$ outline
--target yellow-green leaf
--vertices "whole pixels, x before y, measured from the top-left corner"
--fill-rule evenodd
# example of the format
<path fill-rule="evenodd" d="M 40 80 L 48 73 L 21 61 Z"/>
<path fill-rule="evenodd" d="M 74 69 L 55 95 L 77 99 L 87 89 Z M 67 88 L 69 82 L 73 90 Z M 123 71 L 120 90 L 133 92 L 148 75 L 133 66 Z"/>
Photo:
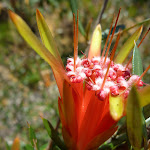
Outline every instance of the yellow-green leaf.
<path fill-rule="evenodd" d="M 100 24 L 98 25 L 97 25 L 93 33 L 90 47 L 88 57 L 90 59 L 94 58 L 92 57 L 100 56 L 101 47 L 102 33 Z"/>
<path fill-rule="evenodd" d="M 48 49 L 53 56 L 58 59 L 58 61 L 62 63 L 63 66 L 63 64 L 61 58 L 58 51 L 55 43 L 51 33 L 48 26 L 45 21 L 44 18 L 38 9 L 37 8 L 36 15 L 36 16 L 38 27 L 42 41 L 47 49 Z"/>
<path fill-rule="evenodd" d="M 150 86 L 149 85 L 143 88 L 139 91 L 140 101 L 141 107 L 143 107 L 149 104 L 150 104 Z"/>
<path fill-rule="evenodd" d="M 134 33 L 124 44 L 120 49 L 114 61 L 116 62 L 114 63 L 123 63 L 131 51 L 134 46 L 134 42 L 136 42 L 140 36 L 142 31 L 143 26 L 142 26 L 138 28 Z"/>
<path fill-rule="evenodd" d="M 122 117 L 124 109 L 123 101 L 121 96 L 117 96 L 117 97 L 110 96 L 109 98 L 109 102 L 110 112 L 111 115 L 114 120 L 118 120 Z"/>
<path fill-rule="evenodd" d="M 63 67 L 59 61 L 48 51 L 44 45 L 42 45 L 42 44 L 34 34 L 28 26 L 22 19 L 22 18 L 13 12 L 9 10 L 9 13 L 10 17 L 15 25 L 17 29 L 26 42 L 48 63 L 52 68 L 53 69 L 57 70 L 57 72 L 63 76 L 66 80 L 68 80 L 67 75 L 66 77 L 65 71 Z"/>
<path fill-rule="evenodd" d="M 127 117 L 126 119 L 127 121 L 127 130 L 130 143 L 132 146 L 132 147 L 140 150 L 140 149 L 142 145 L 143 136 L 142 138 L 143 131 L 142 118 L 142 110 L 140 104 L 140 98 L 137 92 L 136 87 L 133 86 L 129 94 L 128 100 L 127 102 L 127 106 L 126 110 L 127 114 L 126 113 Z"/>
<path fill-rule="evenodd" d="M 14 140 L 13 144 L 11 148 L 11 150 L 20 150 L 20 140 L 17 136 Z"/>
<path fill-rule="evenodd" d="M 63 67 L 64 67 L 60 56 L 58 51 L 54 40 L 48 26 L 45 21 L 43 16 L 42 15 L 39 10 L 37 10 L 36 15 L 37 22 L 39 31 L 41 36 L 41 38 L 45 46 L 50 52 L 58 61 L 62 66 Z M 59 91 L 61 98 L 62 96 L 63 80 L 63 78 L 62 74 L 61 74 L 56 70 L 58 69 L 53 68 L 53 71 L 55 78 Z"/>

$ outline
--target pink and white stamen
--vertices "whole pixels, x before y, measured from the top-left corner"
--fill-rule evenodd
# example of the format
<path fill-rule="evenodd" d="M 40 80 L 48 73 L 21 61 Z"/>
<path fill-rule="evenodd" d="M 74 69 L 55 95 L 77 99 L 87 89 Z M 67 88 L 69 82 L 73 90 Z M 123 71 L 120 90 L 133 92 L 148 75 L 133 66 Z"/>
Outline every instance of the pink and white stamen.
<path fill-rule="evenodd" d="M 68 58 L 67 61 L 66 69 L 67 75 L 72 83 L 76 83 L 85 82 L 87 90 L 92 90 L 96 92 L 97 96 L 100 100 L 105 100 L 110 93 L 113 96 L 117 96 L 121 93 L 124 98 L 127 98 L 131 87 L 135 83 L 139 89 L 143 85 L 143 81 L 138 79 L 140 78 L 140 77 L 136 75 L 132 75 L 129 68 L 127 68 L 120 64 L 115 64 L 112 60 L 107 76 L 106 75 L 107 69 L 110 62 L 110 58 L 107 58 L 105 63 L 103 67 L 104 58 L 100 57 L 93 57 L 90 61 L 87 57 L 83 59 L 77 58 L 76 64 L 76 68 L 74 71 L 74 59 L 72 58 Z M 103 87 L 102 88 L 103 81 L 104 82 L 105 82 Z M 104 81 L 104 80 L 105 75 L 106 76 L 106 80 Z"/>

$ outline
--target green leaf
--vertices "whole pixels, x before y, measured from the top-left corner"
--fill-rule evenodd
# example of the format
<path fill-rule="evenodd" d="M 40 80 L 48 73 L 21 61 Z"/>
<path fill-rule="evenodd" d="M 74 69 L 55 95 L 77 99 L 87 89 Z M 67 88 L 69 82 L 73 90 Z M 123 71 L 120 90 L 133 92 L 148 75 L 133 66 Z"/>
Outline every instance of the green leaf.
<path fill-rule="evenodd" d="M 38 9 L 37 8 L 36 15 L 36 16 L 38 27 L 42 41 L 47 49 L 48 49 L 53 56 L 59 60 L 59 63 L 60 61 L 63 66 L 63 64 L 61 58 L 58 51 L 54 40 L 48 26 L 45 21 L 44 18 Z"/>
<path fill-rule="evenodd" d="M 39 150 L 38 142 L 33 128 L 27 123 L 29 128 L 29 136 L 31 144 L 34 148 L 35 150 Z"/>
<path fill-rule="evenodd" d="M 141 150 L 140 149 L 142 145 L 142 143 L 143 137 L 142 139 L 143 130 L 142 123 L 143 125 L 142 120 L 142 110 L 140 104 L 140 98 L 135 87 L 133 86 L 129 94 L 128 100 L 127 102 L 127 106 L 126 110 L 127 114 L 127 129 L 129 140 L 131 144 L 133 147 L 134 148 Z"/>
<path fill-rule="evenodd" d="M 50 52 L 57 60 L 59 63 L 60 61 L 61 66 L 64 67 L 63 63 L 60 56 L 55 43 L 51 33 L 48 27 L 48 26 L 45 21 L 43 16 L 42 15 L 39 10 L 37 10 L 36 15 L 37 22 L 39 31 L 41 36 L 41 38 L 45 46 Z M 64 81 L 62 74 L 61 74 L 57 71 L 58 70 L 53 68 L 53 72 L 55 77 L 55 79 L 57 83 L 58 88 L 60 93 L 61 98 L 62 97 L 62 93 L 63 79 Z"/>
<path fill-rule="evenodd" d="M 98 24 L 95 29 L 93 33 L 91 42 L 88 56 L 89 59 L 92 59 L 93 57 L 100 56 L 101 46 L 102 35 L 101 28 L 100 24 Z"/>
<path fill-rule="evenodd" d="M 49 144 L 48 143 L 43 145 L 40 147 L 40 150 L 47 150 L 47 148 Z"/>
<path fill-rule="evenodd" d="M 42 118 L 43 122 L 44 125 L 48 133 L 48 134 L 55 144 L 62 150 L 66 150 L 66 147 L 59 137 L 57 131 L 55 131 L 55 130 L 50 122 L 44 118 Z"/>
<path fill-rule="evenodd" d="M 42 118 L 43 122 L 49 136 L 50 137 L 52 138 L 51 130 L 54 130 L 53 125 L 52 127 L 51 122 L 49 125 L 49 121 L 44 118 Z"/>
<path fill-rule="evenodd" d="M 33 150 L 33 147 L 30 145 L 28 144 L 24 146 L 24 149 L 27 150 Z"/>
<path fill-rule="evenodd" d="M 114 120 L 118 120 L 122 117 L 124 109 L 123 101 L 121 97 L 122 96 L 115 96 L 117 97 L 110 96 L 109 99 L 109 103 L 110 113 L 112 117 Z"/>
<path fill-rule="evenodd" d="M 139 48 L 137 47 L 136 42 L 134 48 L 133 52 L 132 67 L 132 73 L 137 75 L 140 76 L 142 75 L 143 71 L 142 60 L 140 54 Z M 146 147 L 147 143 L 147 131 L 146 127 L 145 120 L 143 113 L 142 114 L 142 120 L 143 128 L 142 126 L 143 130 L 143 135 L 144 147 Z"/>
<path fill-rule="evenodd" d="M 128 28 L 124 29 L 121 33 L 123 33 L 129 31 L 131 29 L 132 29 L 137 26 L 144 25 L 142 24 L 150 22 L 150 18 L 144 20 L 143 21 L 136 24 Z"/>
<path fill-rule="evenodd" d="M 77 20 L 77 12 L 78 8 L 77 4 L 77 0 L 69 0 L 70 6 L 73 14 L 74 13 L 76 17 Z M 79 29 L 80 33 L 84 36 L 86 35 L 85 32 L 85 31 L 82 24 L 80 20 L 80 17 L 79 19 Z"/>
<path fill-rule="evenodd" d="M 11 150 L 11 149 L 8 143 L 6 141 L 5 144 L 6 150 Z"/>
<path fill-rule="evenodd" d="M 133 52 L 132 67 L 132 73 L 136 75 L 141 76 L 142 72 L 143 74 L 143 69 L 142 60 L 140 54 L 139 48 L 137 47 L 136 42 L 134 48 Z"/>
<path fill-rule="evenodd" d="M 137 29 L 134 33 L 133 35 L 132 33 L 132 35 L 124 44 L 120 49 L 114 61 L 116 62 L 114 63 L 123 63 L 131 51 L 134 46 L 134 42 L 136 42 L 140 36 L 142 31 L 142 27 L 143 29 L 142 25 L 141 27 Z"/>

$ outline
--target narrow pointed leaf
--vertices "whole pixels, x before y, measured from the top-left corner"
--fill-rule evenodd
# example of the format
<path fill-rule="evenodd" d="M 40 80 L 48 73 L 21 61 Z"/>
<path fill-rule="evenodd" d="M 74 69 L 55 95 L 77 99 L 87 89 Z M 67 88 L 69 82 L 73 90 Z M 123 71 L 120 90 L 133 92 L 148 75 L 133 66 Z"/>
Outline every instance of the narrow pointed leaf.
<path fill-rule="evenodd" d="M 38 142 L 36 137 L 34 129 L 28 124 L 29 130 L 29 136 L 31 144 L 34 148 L 35 150 L 39 150 Z"/>
<path fill-rule="evenodd" d="M 121 96 L 117 96 L 117 97 L 110 96 L 109 98 L 109 102 L 110 112 L 111 115 L 114 120 L 118 120 L 122 117 L 124 109 L 122 97 L 121 99 Z"/>
<path fill-rule="evenodd" d="M 61 74 L 63 78 L 66 78 L 64 79 L 68 80 L 67 75 L 66 77 L 65 71 L 61 63 L 46 49 L 44 45 L 41 44 L 41 43 L 31 30 L 28 26 L 21 18 L 22 17 L 20 17 L 13 12 L 9 10 L 9 13 L 10 17 L 15 25 L 17 29 L 26 42 L 48 63 L 52 68 L 53 69 L 57 70 L 57 73 Z"/>
<path fill-rule="evenodd" d="M 143 88 L 139 91 L 140 101 L 141 107 L 143 107 L 149 104 L 150 104 L 150 86 L 149 85 Z"/>
<path fill-rule="evenodd" d="M 17 29 L 21 35 L 30 46 L 44 59 L 48 62 L 49 61 L 47 56 L 46 56 L 47 54 L 49 57 L 49 52 L 48 51 L 41 43 L 31 30 L 28 26 L 22 19 L 22 18 L 13 12 L 11 11 L 9 11 L 9 14 L 11 19 L 15 25 Z"/>
<path fill-rule="evenodd" d="M 47 49 L 48 49 L 53 56 L 58 59 L 59 63 L 60 61 L 63 66 L 63 64 L 61 58 L 58 51 L 55 43 L 51 33 L 48 26 L 45 21 L 44 18 L 38 9 L 37 9 L 36 13 L 36 17 L 39 31 L 41 36 L 42 41 Z"/>
<path fill-rule="evenodd" d="M 90 47 L 88 57 L 90 59 L 94 58 L 92 57 L 100 56 L 101 47 L 102 33 L 100 24 L 98 25 L 97 25 L 93 33 Z"/>
<path fill-rule="evenodd" d="M 32 148 L 31 144 L 26 144 L 24 147 L 25 150 L 33 150 L 33 146 Z M 40 150 L 41 150 L 41 149 L 40 148 Z"/>
<path fill-rule="evenodd" d="M 149 18 L 147 19 L 146 19 L 128 28 L 124 29 L 121 33 L 123 33 L 129 31 L 130 29 L 134 29 L 133 28 L 144 24 L 150 22 L 150 18 Z"/>
<path fill-rule="evenodd" d="M 43 145 L 40 147 L 40 150 L 47 150 L 47 148 L 49 145 L 49 143 L 47 143 Z M 54 150 L 55 150 L 55 149 L 54 148 Z M 57 149 L 56 148 L 56 150 L 57 150 Z M 58 148 L 58 150 L 59 150 L 59 149 Z"/>
<path fill-rule="evenodd" d="M 142 143 L 142 138 L 143 140 L 142 135 L 143 131 L 142 126 L 142 110 L 140 104 L 140 98 L 135 87 L 132 87 L 131 91 L 130 91 L 127 103 L 127 109 L 126 107 L 127 117 L 127 130 L 130 143 L 133 147 L 134 148 L 138 149 L 140 150 Z"/>
<path fill-rule="evenodd" d="M 133 50 L 132 68 L 132 73 L 137 75 L 140 76 L 141 76 L 141 75 L 143 72 L 143 68 L 142 61 L 139 49 L 136 44 L 136 42 Z M 147 145 L 147 131 L 146 127 L 145 120 L 143 113 L 142 112 L 142 117 L 143 131 L 143 140 L 144 142 L 143 143 L 145 148 Z"/>
<path fill-rule="evenodd" d="M 91 27 L 92 21 L 92 19 L 90 19 L 87 25 L 85 31 L 86 33 L 85 38 L 87 42 L 89 39 L 89 35 Z"/>
<path fill-rule="evenodd" d="M 132 67 L 132 73 L 136 75 L 141 76 L 142 72 L 143 74 L 143 69 L 141 57 L 139 49 L 136 44 L 135 44 L 133 52 Z"/>
<path fill-rule="evenodd" d="M 134 25 L 121 31 L 121 35 L 122 34 L 134 28 L 135 27 L 140 26 L 147 23 L 147 25 L 150 21 L 150 18 L 149 18 L 147 19 L 146 19 L 138 23 L 137 23 Z M 107 31 L 106 29 L 106 34 L 101 34 L 103 35 L 101 36 L 105 35 L 104 36 L 105 39 L 107 35 Z M 120 34 L 118 33 L 120 32 L 116 33 L 114 34 L 116 35 Z"/>
<path fill-rule="evenodd" d="M 77 20 L 77 12 L 78 8 L 77 4 L 77 0 L 69 0 L 70 6 L 73 14 L 74 13 L 76 17 Z M 79 30 L 82 35 L 85 36 L 85 31 L 82 24 L 80 20 L 80 17 L 79 19 Z"/>
<path fill-rule="evenodd" d="M 17 136 L 14 140 L 11 150 L 20 150 L 20 140 Z"/>
<path fill-rule="evenodd" d="M 7 142 L 5 142 L 5 144 L 6 150 L 11 150 L 11 148 Z"/>
<path fill-rule="evenodd" d="M 115 59 L 115 63 L 123 63 L 131 51 L 134 46 L 134 42 L 136 42 L 140 36 L 142 31 L 143 26 L 142 28 L 142 26 L 138 28 L 134 33 L 124 44 L 120 49 Z"/>
<path fill-rule="evenodd" d="M 44 125 L 46 129 L 48 134 L 55 144 L 62 150 L 66 150 L 66 148 L 64 144 L 59 137 L 57 131 L 55 131 L 55 130 L 50 122 L 44 118 L 42 118 L 43 122 Z"/>
<path fill-rule="evenodd" d="M 55 58 L 59 61 L 63 68 L 63 64 L 60 56 L 58 51 L 54 40 L 48 26 L 45 21 L 43 16 L 42 15 L 39 10 L 37 10 L 36 15 L 37 22 L 39 31 L 41 36 L 42 42 L 43 42 L 45 46 Z M 55 77 L 55 79 L 57 83 L 60 95 L 62 98 L 63 79 L 62 73 L 61 75 L 58 71 L 56 71 L 58 70 L 53 68 L 53 72 Z"/>

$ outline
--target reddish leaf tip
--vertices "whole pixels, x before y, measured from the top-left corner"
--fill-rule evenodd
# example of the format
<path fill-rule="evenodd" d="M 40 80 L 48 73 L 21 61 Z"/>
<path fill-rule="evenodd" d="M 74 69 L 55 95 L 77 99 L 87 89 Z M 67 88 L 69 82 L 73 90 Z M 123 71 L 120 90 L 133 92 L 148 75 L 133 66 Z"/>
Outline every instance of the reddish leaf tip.
<path fill-rule="evenodd" d="M 16 17 L 15 18 L 16 15 L 13 11 L 9 10 L 8 9 L 8 13 L 12 21 L 14 22 L 14 21 Z"/>
<path fill-rule="evenodd" d="M 37 8 L 36 11 L 36 13 L 39 13 L 40 12 Z"/>
<path fill-rule="evenodd" d="M 20 142 L 20 141 L 19 137 L 16 137 L 15 140 L 15 142 Z"/>
<path fill-rule="evenodd" d="M 8 11 L 9 15 L 13 15 L 15 13 L 13 11 L 9 9 Z"/>
<path fill-rule="evenodd" d="M 13 144 L 11 148 L 11 150 L 19 150 L 20 148 L 20 141 L 19 137 L 16 137 L 13 142 Z"/>
<path fill-rule="evenodd" d="M 42 114 L 40 114 L 40 117 L 43 121 L 44 118 Z"/>
<path fill-rule="evenodd" d="M 36 10 L 36 14 L 37 16 L 41 16 L 41 12 L 37 9 Z"/>
<path fill-rule="evenodd" d="M 30 128 L 30 125 L 28 121 L 27 122 L 28 128 Z"/>

